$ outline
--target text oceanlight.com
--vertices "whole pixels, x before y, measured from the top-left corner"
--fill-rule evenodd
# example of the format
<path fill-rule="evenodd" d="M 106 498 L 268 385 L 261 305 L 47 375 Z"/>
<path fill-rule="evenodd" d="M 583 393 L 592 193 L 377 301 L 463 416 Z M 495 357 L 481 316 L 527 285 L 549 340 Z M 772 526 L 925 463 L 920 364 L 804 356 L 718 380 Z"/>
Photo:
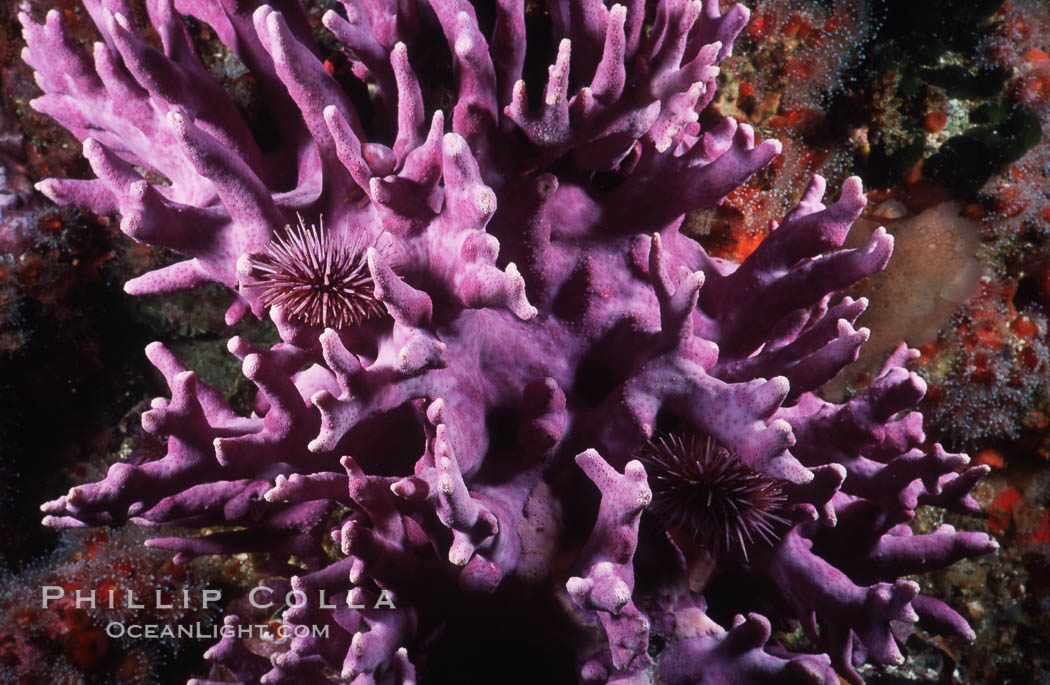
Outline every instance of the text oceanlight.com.
<path fill-rule="evenodd" d="M 316 601 L 315 608 L 331 610 L 337 609 L 337 603 L 328 597 L 323 589 L 310 596 L 301 589 L 293 589 L 281 597 L 270 588 L 260 584 L 248 593 L 249 604 L 256 609 L 273 611 L 274 620 L 261 624 L 230 624 L 218 625 L 207 621 L 181 625 L 162 623 L 135 623 L 127 621 L 110 621 L 105 626 L 105 634 L 112 639 L 215 639 L 219 638 L 260 639 L 280 644 L 292 638 L 328 638 L 330 625 L 286 624 L 277 617 L 286 609 L 303 607 L 311 603 L 311 597 Z M 147 593 L 137 594 L 132 591 L 117 593 L 112 589 L 101 594 L 93 590 L 76 590 L 68 595 L 62 586 L 47 585 L 41 587 L 41 604 L 44 609 L 57 602 L 83 609 L 97 610 L 114 609 L 181 610 L 208 609 L 222 605 L 222 591 L 215 589 L 205 589 L 195 593 L 185 590 L 180 593 L 158 589 L 152 594 Z M 382 590 L 374 602 L 366 604 L 361 593 L 353 592 L 347 593 L 345 605 L 352 609 L 397 609 L 387 590 Z"/>
<path fill-rule="evenodd" d="M 211 625 L 199 623 L 175 626 L 156 624 L 126 624 L 119 622 L 109 622 L 104 629 L 109 638 L 156 639 L 172 638 L 201 639 L 234 638 L 245 639 L 263 639 L 276 642 L 282 642 L 293 637 L 299 638 L 312 637 L 328 638 L 330 625 L 290 625 L 282 623 L 273 624 L 225 625 Z"/>

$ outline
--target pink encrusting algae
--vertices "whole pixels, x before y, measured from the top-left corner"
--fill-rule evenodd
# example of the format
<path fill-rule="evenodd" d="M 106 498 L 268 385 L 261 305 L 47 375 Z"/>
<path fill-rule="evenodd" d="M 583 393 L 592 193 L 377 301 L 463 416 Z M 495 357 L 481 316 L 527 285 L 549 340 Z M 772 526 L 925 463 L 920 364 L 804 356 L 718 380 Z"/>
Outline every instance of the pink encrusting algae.
<path fill-rule="evenodd" d="M 617 4 L 597 0 L 499 1 L 481 10 L 464 0 L 345 0 L 323 17 L 369 95 L 352 100 L 322 59 L 303 9 L 294 1 L 146 0 L 155 45 L 133 27 L 125 0 L 84 0 L 103 38 L 88 53 L 66 38 L 61 13 L 22 17 L 30 63 L 45 94 L 33 103 L 79 136 L 96 179 L 44 181 L 37 186 L 56 202 L 119 215 L 128 236 L 181 253 L 186 259 L 127 282 L 129 294 L 165 293 L 218 281 L 235 292 L 230 324 L 250 312 L 273 319 L 283 341 L 266 350 L 234 336 L 228 346 L 258 390 L 255 414 L 242 417 L 159 342 L 146 349 L 172 391 L 142 416 L 143 428 L 168 445 L 164 456 L 140 464 L 116 463 L 102 481 L 77 487 L 43 506 L 48 526 L 175 525 L 200 530 L 200 536 L 153 538 L 148 544 L 176 552 L 176 564 L 198 555 L 256 553 L 273 589 L 303 592 L 310 600 L 282 613 L 291 626 L 328 626 L 326 638 L 309 632 L 264 655 L 231 633 L 206 653 L 215 666 L 205 682 L 404 684 L 432 679 L 438 652 L 461 648 L 465 662 L 486 663 L 485 682 L 511 682 L 532 651 L 489 662 L 477 645 L 505 639 L 568 649 L 581 683 L 858 683 L 860 664 L 901 664 L 900 636 L 912 623 L 940 633 L 973 636 L 964 618 L 905 578 L 997 549 L 987 534 L 941 529 L 914 535 L 908 524 L 921 504 L 974 513 L 970 489 L 988 469 L 926 442 L 917 403 L 926 384 L 901 366 L 917 353 L 900 346 L 866 390 L 844 404 L 826 402 L 815 393 L 857 355 L 869 332 L 852 326 L 868 302 L 835 294 L 887 265 L 894 241 L 881 228 L 859 249 L 840 248 L 865 203 L 859 180 L 847 179 L 836 202 L 824 205 L 824 180 L 815 176 L 793 212 L 739 265 L 712 257 L 678 230 L 687 212 L 715 206 L 781 150 L 730 118 L 702 127 L 699 114 L 713 98 L 718 66 L 749 19 L 746 8 L 677 0 Z M 254 76 L 279 138 L 260 146 L 233 101 L 199 63 L 183 14 L 208 25 Z M 740 597 L 736 618 L 709 611 L 705 590 L 729 573 L 743 575 L 768 600 Z M 543 91 L 530 91 L 532 47 L 544 44 L 543 29 L 557 46 Z M 772 622 L 801 624 L 810 652 L 791 653 L 771 638 Z M 443 55 L 452 65 L 441 85 L 416 77 Z M 654 461 L 653 445 L 693 447 Z"/>

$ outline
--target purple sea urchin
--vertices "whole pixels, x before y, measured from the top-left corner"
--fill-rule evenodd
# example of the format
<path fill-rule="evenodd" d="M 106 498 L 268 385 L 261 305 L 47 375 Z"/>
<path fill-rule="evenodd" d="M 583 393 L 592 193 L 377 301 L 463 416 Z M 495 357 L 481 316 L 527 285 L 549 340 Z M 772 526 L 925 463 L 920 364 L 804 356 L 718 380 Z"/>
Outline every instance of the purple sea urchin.
<path fill-rule="evenodd" d="M 748 467 L 741 459 L 711 437 L 670 435 L 649 441 L 639 456 L 647 471 L 654 498 L 649 508 L 668 528 L 683 532 L 714 556 L 738 551 L 747 560 L 749 547 L 760 541 L 770 546 L 779 539 L 778 529 L 790 523 L 782 514 L 786 503 L 786 497 L 777 481 Z"/>
<path fill-rule="evenodd" d="M 317 226 L 306 227 L 301 218 L 298 224 L 286 226 L 283 233 L 278 232 L 262 253 L 246 254 L 238 269 L 245 287 L 259 289 L 261 302 L 267 307 L 280 307 L 290 319 L 310 325 L 341 329 L 384 314 L 384 309 L 374 294 L 375 284 L 369 271 L 362 241 L 348 239 L 345 233 L 334 233 Z"/>

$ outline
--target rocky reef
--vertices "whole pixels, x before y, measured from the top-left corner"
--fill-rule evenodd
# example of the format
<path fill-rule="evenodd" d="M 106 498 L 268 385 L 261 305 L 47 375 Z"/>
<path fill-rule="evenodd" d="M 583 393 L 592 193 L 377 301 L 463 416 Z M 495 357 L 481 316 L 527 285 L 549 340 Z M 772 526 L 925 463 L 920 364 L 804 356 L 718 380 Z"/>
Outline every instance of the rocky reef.
<path fill-rule="evenodd" d="M 438 683 L 449 678 L 448 654 L 467 654 L 458 682 L 511 682 L 523 672 L 591 683 L 860 683 L 860 664 L 898 665 L 911 626 L 964 637 L 974 634 L 963 617 L 906 578 L 997 549 L 988 535 L 945 526 L 914 535 L 909 523 L 923 504 L 962 514 L 979 511 L 969 493 L 987 469 L 927 441 L 916 406 L 927 386 L 902 366 L 917 353 L 901 345 L 864 391 L 841 404 L 823 399 L 819 390 L 857 356 L 870 332 L 852 325 L 868 304 L 840 292 L 887 266 L 894 240 L 879 228 L 863 247 L 841 248 L 866 202 L 857 178 L 825 205 L 825 181 L 814 176 L 797 205 L 740 265 L 712 256 L 679 230 L 687 213 L 715 206 L 781 150 L 732 118 L 704 118 L 719 68 L 750 16 L 744 7 L 674 0 L 607 5 L 597 0 L 473 3 L 462 0 L 345 0 L 322 16 L 341 57 L 327 58 L 298 2 L 148 0 L 140 13 L 123 0 L 84 0 L 102 39 L 86 49 L 70 38 L 63 12 L 22 13 L 27 61 L 45 93 L 32 104 L 77 135 L 95 178 L 42 180 L 36 187 L 56 203 L 120 216 L 123 233 L 184 257 L 127 282 L 128 294 L 168 293 L 218 282 L 231 291 L 228 325 L 252 315 L 273 320 L 282 341 L 267 349 L 234 336 L 228 347 L 258 391 L 251 416 L 242 416 L 160 343 L 146 349 L 171 390 L 142 415 L 143 429 L 167 449 L 137 462 L 116 462 L 100 482 L 77 486 L 44 506 L 48 526 L 181 526 L 200 534 L 152 538 L 147 545 L 174 551 L 176 565 L 201 555 L 256 554 L 270 589 L 308 598 L 280 614 L 285 626 L 327 626 L 327 637 L 299 636 L 276 648 L 226 636 L 207 653 L 214 667 L 199 683 Z M 192 30 L 210 26 L 237 72 L 249 75 L 265 104 L 265 117 L 249 117 L 198 57 Z M 228 627 L 257 619 L 246 607 L 229 608 Z"/>

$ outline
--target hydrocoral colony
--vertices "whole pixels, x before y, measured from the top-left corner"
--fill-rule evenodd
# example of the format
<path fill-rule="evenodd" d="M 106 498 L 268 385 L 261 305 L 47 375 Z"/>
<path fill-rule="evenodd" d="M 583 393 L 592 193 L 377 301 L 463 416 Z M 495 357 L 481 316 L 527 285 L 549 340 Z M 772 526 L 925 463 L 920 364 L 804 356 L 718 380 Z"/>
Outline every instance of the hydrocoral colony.
<path fill-rule="evenodd" d="M 913 536 L 907 523 L 921 504 L 974 513 L 969 491 L 985 471 L 935 445 L 927 450 L 916 404 L 925 384 L 900 366 L 914 353 L 901 346 L 868 389 L 844 405 L 825 402 L 814 392 L 854 357 L 869 333 L 851 327 L 867 302 L 833 296 L 888 263 L 893 241 L 880 229 L 863 249 L 838 249 L 865 202 L 856 178 L 825 208 L 823 180 L 816 177 L 785 221 L 740 266 L 712 258 L 678 230 L 684 213 L 715 205 L 779 152 L 775 141 L 755 145 L 751 129 L 729 118 L 703 129 L 698 114 L 713 96 L 717 69 L 749 15 L 738 5 L 721 14 L 716 3 L 663 0 L 647 20 L 642 0 L 608 7 L 598 0 L 551 0 L 543 11 L 513 0 L 473 6 L 464 0 L 341 0 L 347 15 L 329 10 L 323 20 L 374 97 L 356 105 L 324 67 L 303 9 L 291 0 L 266 5 L 230 0 L 147 0 L 146 7 L 162 51 L 134 31 L 124 0 L 84 0 L 102 36 L 90 55 L 67 38 L 60 13 L 20 17 L 43 96 L 33 103 L 81 137 L 95 180 L 45 180 L 38 187 L 55 201 L 121 215 L 125 233 L 188 258 L 127 282 L 131 294 L 164 293 L 218 281 L 237 293 L 227 319 L 268 312 L 283 340 L 268 350 L 234 337 L 228 345 L 259 390 L 255 415 L 242 418 L 159 343 L 146 350 L 172 390 L 142 416 L 144 429 L 167 442 L 167 456 L 139 465 L 116 463 L 102 482 L 80 486 L 44 506 L 48 526 L 176 525 L 205 529 L 199 537 L 151 540 L 184 560 L 199 555 L 265 551 L 274 587 L 302 589 L 312 603 L 284 612 L 286 623 L 330 626 L 330 638 L 302 637 L 266 658 L 231 637 L 210 648 L 213 676 L 248 682 L 412 683 L 438 625 L 498 619 L 506 635 L 573 645 L 582 683 L 739 683 L 860 682 L 855 665 L 902 663 L 897 637 L 913 622 L 943 633 L 973 636 L 964 618 L 902 577 L 996 549 L 987 535 L 951 529 Z M 263 152 L 232 101 L 199 62 L 181 13 L 207 24 L 252 73 L 280 136 Z M 708 616 L 703 589 L 729 571 L 744 573 L 762 598 L 739 598 L 800 626 L 823 654 L 793 654 L 770 641 L 771 621 L 758 613 L 739 615 L 725 628 Z M 324 300 L 353 285 L 354 303 L 338 329 L 316 325 L 317 302 L 293 316 L 262 298 L 282 265 L 304 269 Z M 539 101 L 521 80 L 544 19 L 559 46 Z M 453 84 L 421 84 L 416 74 L 439 55 L 441 33 L 451 53 Z M 380 587 L 391 591 L 397 610 L 346 608 L 346 598 L 370 605 Z M 454 105 L 425 119 L 424 100 L 454 92 Z M 704 496 L 672 495 L 675 477 L 707 490 Z M 367 316 L 362 293 L 382 304 L 382 316 Z M 341 608 L 323 611 L 316 600 L 322 588 Z M 655 492 L 662 497 L 659 517 L 644 513 Z M 325 230 L 289 229 L 298 215 Z M 736 545 L 712 525 L 731 526 Z"/>

